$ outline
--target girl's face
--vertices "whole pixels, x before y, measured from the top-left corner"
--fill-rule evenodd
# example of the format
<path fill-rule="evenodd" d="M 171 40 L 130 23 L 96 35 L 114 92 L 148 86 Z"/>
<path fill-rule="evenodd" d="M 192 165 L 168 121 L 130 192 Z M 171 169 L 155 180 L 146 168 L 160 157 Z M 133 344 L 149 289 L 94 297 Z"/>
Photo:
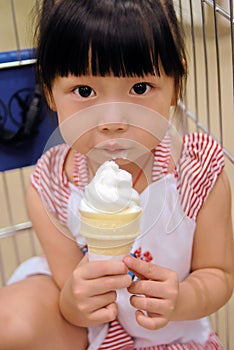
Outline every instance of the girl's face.
<path fill-rule="evenodd" d="M 59 124 L 68 121 L 71 116 L 84 109 L 112 102 L 122 102 L 137 105 L 148 108 L 158 113 L 168 120 L 171 106 L 175 103 L 174 79 L 162 73 L 160 77 L 159 76 L 147 75 L 142 78 L 137 77 L 91 76 L 79 76 L 57 77 L 54 82 L 52 88 L 52 93 L 53 99 L 52 106 L 58 113 Z M 88 130 L 82 133 L 72 146 L 83 154 L 87 154 L 92 149 L 106 153 L 107 158 L 122 158 L 121 154 L 130 152 L 129 148 L 134 148 L 134 146 L 129 146 L 127 142 L 118 141 L 121 140 L 132 140 L 136 144 L 140 144 L 150 150 L 154 148 L 160 141 L 148 131 L 144 129 L 144 115 L 142 115 L 142 127 L 135 127 L 132 123 L 128 123 L 123 115 L 117 114 L 116 117 L 107 113 L 104 120 L 98 120 L 93 117 L 93 126 L 92 123 L 92 114 L 90 117 Z M 77 124 L 79 128 L 79 113 Z"/>

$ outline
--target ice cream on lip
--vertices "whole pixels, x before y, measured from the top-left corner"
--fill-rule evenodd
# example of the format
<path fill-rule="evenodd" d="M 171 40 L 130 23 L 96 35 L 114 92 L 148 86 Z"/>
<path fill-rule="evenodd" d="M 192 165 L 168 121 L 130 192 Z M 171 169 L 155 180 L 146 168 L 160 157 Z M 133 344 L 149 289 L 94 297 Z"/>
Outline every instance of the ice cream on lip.
<path fill-rule="evenodd" d="M 106 153 L 108 157 L 109 156 L 112 157 L 108 159 L 114 159 L 121 158 L 125 159 L 127 158 L 127 154 L 131 145 L 129 144 L 129 140 L 121 139 L 121 143 L 120 141 L 109 140 L 111 141 L 104 142 L 96 146 L 95 149 L 96 151 L 100 151 Z"/>
<path fill-rule="evenodd" d="M 85 188 L 84 196 L 81 201 L 79 208 L 81 216 L 81 225 L 80 234 L 85 238 L 88 245 L 89 252 L 100 255 L 111 256 L 120 256 L 129 253 L 132 244 L 140 233 L 140 218 L 142 210 L 139 204 L 139 194 L 132 187 L 132 177 L 130 173 L 119 168 L 117 164 L 113 161 L 107 161 L 99 168 L 94 178 Z"/>

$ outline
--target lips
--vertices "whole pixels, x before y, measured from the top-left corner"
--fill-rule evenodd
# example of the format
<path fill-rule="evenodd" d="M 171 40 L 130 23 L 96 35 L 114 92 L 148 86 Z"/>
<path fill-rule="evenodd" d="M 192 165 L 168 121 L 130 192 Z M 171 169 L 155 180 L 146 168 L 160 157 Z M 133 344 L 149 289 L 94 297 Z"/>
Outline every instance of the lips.
<path fill-rule="evenodd" d="M 107 154 L 113 158 L 113 159 L 118 158 L 126 158 L 127 150 L 128 152 L 129 148 L 119 144 L 120 143 L 104 143 L 106 144 L 101 144 L 95 147 L 96 150 L 105 152 Z"/>
<path fill-rule="evenodd" d="M 113 159 L 122 158 L 126 159 L 127 155 L 127 151 L 124 149 L 105 149 L 107 148 L 103 149 L 103 150 L 109 158 Z"/>
<path fill-rule="evenodd" d="M 110 153 L 114 153 L 113 154 L 121 152 L 126 151 L 125 149 L 119 147 L 115 148 L 109 147 L 100 148 L 102 149 L 102 150 Z"/>
<path fill-rule="evenodd" d="M 107 152 L 123 151 L 127 149 L 127 147 L 121 143 L 114 141 L 116 142 L 110 141 L 111 142 L 107 141 L 109 142 L 103 142 L 96 146 L 95 148 L 100 150 L 109 151 Z"/>

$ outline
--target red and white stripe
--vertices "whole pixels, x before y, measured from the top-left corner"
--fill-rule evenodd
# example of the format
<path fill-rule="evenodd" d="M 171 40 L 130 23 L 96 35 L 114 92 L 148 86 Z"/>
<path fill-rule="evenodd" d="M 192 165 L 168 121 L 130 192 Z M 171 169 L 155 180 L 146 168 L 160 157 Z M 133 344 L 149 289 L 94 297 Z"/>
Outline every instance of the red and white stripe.
<path fill-rule="evenodd" d="M 219 340 L 218 336 L 213 332 L 212 332 L 209 337 L 205 344 L 203 345 L 194 341 L 183 344 L 178 344 L 180 343 L 175 344 L 163 345 L 159 345 L 155 346 L 147 347 L 134 348 L 134 350 L 224 350 L 223 346 L 222 345 Z"/>
<path fill-rule="evenodd" d="M 69 147 L 65 145 L 60 145 L 52 148 L 43 155 L 38 162 L 36 168 L 31 177 L 31 181 L 33 185 L 39 193 L 44 204 L 46 209 L 57 217 L 61 224 L 66 224 L 67 220 L 67 213 L 68 205 L 67 205 L 70 194 L 70 189 L 69 185 L 64 169 L 64 161 L 66 157 L 69 150 Z"/>
<path fill-rule="evenodd" d="M 166 135 L 159 145 L 155 148 L 154 157 L 154 159 L 152 171 L 152 181 L 154 182 L 158 180 L 164 175 L 168 173 L 168 168 L 169 162 L 171 158 L 171 140 L 169 135 Z"/>
<path fill-rule="evenodd" d="M 225 350 L 219 340 L 218 336 L 213 332 L 210 335 L 208 339 L 204 345 L 193 341 L 184 344 L 180 343 L 171 344 L 165 345 L 158 345 L 147 347 L 139 347 L 135 348 L 134 345 L 133 339 L 128 340 L 128 336 L 129 337 L 118 322 L 119 321 L 111 321 L 110 326 L 108 334 L 101 346 L 98 350 Z"/>
<path fill-rule="evenodd" d="M 108 334 L 107 335 L 99 350 L 133 350 L 134 348 L 133 344 L 134 344 L 132 337 L 129 335 L 127 333 L 117 320 L 113 320 L 115 321 L 110 322 Z"/>
<path fill-rule="evenodd" d="M 222 149 L 220 146 L 210 135 L 201 133 L 192 133 L 184 136 L 183 143 L 183 147 L 180 159 L 174 174 L 177 179 L 177 188 L 180 194 L 182 207 L 187 216 L 196 220 L 198 214 L 203 205 L 203 204 L 216 181 L 224 166 L 224 159 Z M 167 134 L 160 144 L 155 148 L 155 157 L 152 172 L 152 179 L 154 182 L 158 180 L 168 173 L 168 167 L 171 157 L 171 145 L 170 138 Z"/>
<path fill-rule="evenodd" d="M 88 183 L 88 168 L 87 161 L 85 155 L 82 154 L 78 152 L 75 152 L 74 159 L 74 169 L 73 176 L 76 186 L 82 190 L 84 190 L 85 187 Z"/>
<path fill-rule="evenodd" d="M 196 219 L 199 212 L 210 191 L 215 183 L 224 166 L 224 159 L 222 150 L 220 146 L 211 136 L 200 133 L 193 133 L 195 134 L 185 135 L 184 140 L 184 146 L 179 164 L 176 173 L 178 190 L 181 197 L 181 204 L 185 213 L 191 218 Z"/>

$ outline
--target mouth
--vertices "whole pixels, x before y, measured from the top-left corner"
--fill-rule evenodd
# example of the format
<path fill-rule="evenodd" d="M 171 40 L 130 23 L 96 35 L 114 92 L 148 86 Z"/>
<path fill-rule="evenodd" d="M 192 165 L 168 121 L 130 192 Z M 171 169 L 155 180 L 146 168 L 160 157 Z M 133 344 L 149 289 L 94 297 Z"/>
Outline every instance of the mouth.
<path fill-rule="evenodd" d="M 96 150 L 101 151 L 106 155 L 113 159 L 120 158 L 124 158 L 124 160 L 127 156 L 127 152 L 130 150 L 126 147 L 124 147 L 121 145 L 116 143 L 114 144 L 103 144 L 96 147 L 95 146 Z"/>

